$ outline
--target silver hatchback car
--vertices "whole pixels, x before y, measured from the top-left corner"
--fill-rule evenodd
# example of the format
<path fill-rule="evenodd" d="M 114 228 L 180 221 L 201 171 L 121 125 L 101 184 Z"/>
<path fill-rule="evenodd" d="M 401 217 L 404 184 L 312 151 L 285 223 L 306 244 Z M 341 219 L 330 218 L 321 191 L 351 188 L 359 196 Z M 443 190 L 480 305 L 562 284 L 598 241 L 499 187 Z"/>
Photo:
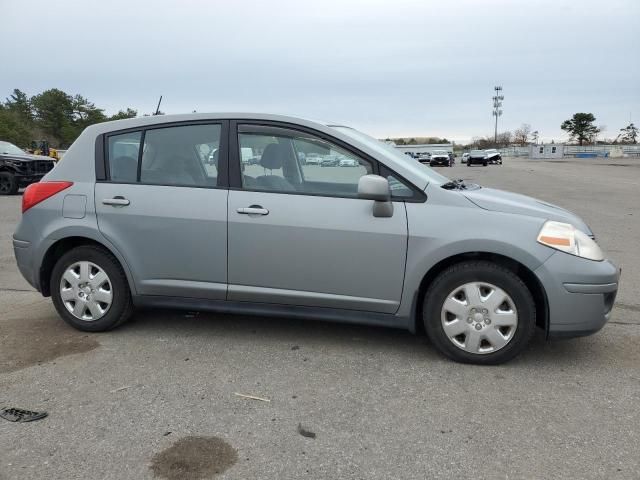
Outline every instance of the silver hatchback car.
<path fill-rule="evenodd" d="M 521 352 L 538 326 L 550 337 L 584 336 L 598 331 L 608 321 L 618 288 L 619 270 L 603 256 L 588 226 L 575 215 L 559 207 L 524 196 L 449 180 L 379 141 L 348 127 L 319 123 L 284 116 L 257 114 L 195 114 L 140 118 L 99 124 L 87 128 L 67 152 L 63 161 L 23 195 L 23 217 L 12 239 L 17 263 L 27 281 L 52 301 L 63 320 L 84 331 L 106 331 L 128 320 L 135 306 L 144 306 L 291 317 L 380 325 L 424 332 L 439 351 L 457 361 L 484 364 L 502 363 Z M 304 161 L 314 157 L 348 159 L 352 168 Z"/>

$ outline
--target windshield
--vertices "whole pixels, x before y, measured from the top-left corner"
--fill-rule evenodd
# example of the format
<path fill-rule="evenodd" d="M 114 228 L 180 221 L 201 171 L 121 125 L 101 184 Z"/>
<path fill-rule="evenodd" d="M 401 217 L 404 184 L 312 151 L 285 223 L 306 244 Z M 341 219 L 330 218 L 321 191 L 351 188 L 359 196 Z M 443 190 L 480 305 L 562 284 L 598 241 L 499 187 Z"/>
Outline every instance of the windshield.
<path fill-rule="evenodd" d="M 404 154 L 399 150 L 392 146 L 354 129 L 350 127 L 342 126 L 337 126 L 331 125 L 330 127 L 367 146 L 379 153 L 383 156 L 392 160 L 405 163 L 411 162 L 412 167 L 420 170 L 428 176 L 430 182 L 441 184 L 448 183 L 450 179 L 436 172 L 420 162 L 413 160 L 409 156 Z"/>
<path fill-rule="evenodd" d="M 447 155 L 449 154 L 445 151 L 441 150 L 437 150 L 433 152 L 433 155 Z"/>
<path fill-rule="evenodd" d="M 2 141 L 0 141 L 0 154 L 12 154 L 23 155 L 26 153 L 25 152 L 16 146 L 8 142 Z"/>

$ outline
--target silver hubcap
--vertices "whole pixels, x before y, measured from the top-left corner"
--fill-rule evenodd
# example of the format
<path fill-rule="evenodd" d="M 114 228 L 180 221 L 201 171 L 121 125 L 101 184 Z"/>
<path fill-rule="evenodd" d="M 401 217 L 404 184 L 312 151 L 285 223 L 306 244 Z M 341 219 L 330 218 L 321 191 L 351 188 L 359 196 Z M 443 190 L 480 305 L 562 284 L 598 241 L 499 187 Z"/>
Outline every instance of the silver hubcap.
<path fill-rule="evenodd" d="M 465 284 L 453 290 L 446 298 L 441 311 L 441 322 L 445 334 L 453 344 L 465 351 L 476 354 L 485 354 L 492 353 L 504 347 L 513 339 L 518 323 L 518 317 L 515 305 L 511 298 L 505 291 L 494 285 L 482 282 L 475 282 Z"/>
<path fill-rule="evenodd" d="M 65 271 L 60 282 L 60 293 L 63 303 L 68 311 L 75 317 L 84 321 L 95 321 L 104 316 L 110 308 L 113 298 L 112 286 L 108 275 L 99 266 L 87 261 L 82 261 L 73 264 Z"/>

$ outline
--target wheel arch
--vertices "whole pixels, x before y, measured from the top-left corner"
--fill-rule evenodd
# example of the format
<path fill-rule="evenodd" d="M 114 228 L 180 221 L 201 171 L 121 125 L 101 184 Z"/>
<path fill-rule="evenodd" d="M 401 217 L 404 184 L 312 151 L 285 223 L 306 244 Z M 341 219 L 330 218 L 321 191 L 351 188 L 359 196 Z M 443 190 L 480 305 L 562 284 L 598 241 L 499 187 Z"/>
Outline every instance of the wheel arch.
<path fill-rule="evenodd" d="M 107 245 L 106 242 L 102 242 L 92 238 L 80 235 L 75 235 L 63 238 L 56 241 L 48 247 L 43 257 L 38 274 L 38 285 L 43 296 L 48 297 L 51 295 L 49 280 L 56 262 L 64 254 L 74 248 L 85 245 L 94 245 L 102 248 L 113 255 L 123 269 L 127 278 L 130 290 L 133 295 L 135 291 L 133 281 L 127 265 L 124 260 L 115 249 Z"/>
<path fill-rule="evenodd" d="M 536 309 L 536 326 L 544 330 L 545 334 L 548 334 L 549 314 L 548 300 L 544 287 L 530 268 L 523 264 L 507 256 L 495 253 L 482 251 L 475 251 L 456 254 L 443 259 L 431 267 L 425 274 L 420 282 L 414 307 L 412 330 L 424 335 L 424 326 L 422 320 L 422 312 L 425 295 L 429 287 L 438 275 L 447 268 L 455 264 L 467 261 L 480 260 L 486 260 L 500 265 L 512 271 L 523 281 L 533 296 Z"/>

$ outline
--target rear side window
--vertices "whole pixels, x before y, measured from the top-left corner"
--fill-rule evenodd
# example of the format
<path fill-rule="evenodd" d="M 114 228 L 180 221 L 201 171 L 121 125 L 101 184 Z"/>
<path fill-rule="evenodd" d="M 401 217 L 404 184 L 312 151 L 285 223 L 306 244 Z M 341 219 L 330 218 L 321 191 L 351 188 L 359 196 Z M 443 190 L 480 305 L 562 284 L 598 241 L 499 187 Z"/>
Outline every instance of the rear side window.
<path fill-rule="evenodd" d="M 108 137 L 108 157 L 110 177 L 112 182 L 123 183 L 135 183 L 137 180 L 137 168 L 141 137 L 141 132 L 132 132 L 119 135 L 115 135 Z"/>
<path fill-rule="evenodd" d="M 200 187 L 211 186 L 216 186 L 218 173 L 218 154 L 220 146 L 221 124 L 205 124 L 170 127 L 147 130 L 144 137 L 144 145 L 141 166 L 140 182 L 146 184 L 192 186 Z"/>

